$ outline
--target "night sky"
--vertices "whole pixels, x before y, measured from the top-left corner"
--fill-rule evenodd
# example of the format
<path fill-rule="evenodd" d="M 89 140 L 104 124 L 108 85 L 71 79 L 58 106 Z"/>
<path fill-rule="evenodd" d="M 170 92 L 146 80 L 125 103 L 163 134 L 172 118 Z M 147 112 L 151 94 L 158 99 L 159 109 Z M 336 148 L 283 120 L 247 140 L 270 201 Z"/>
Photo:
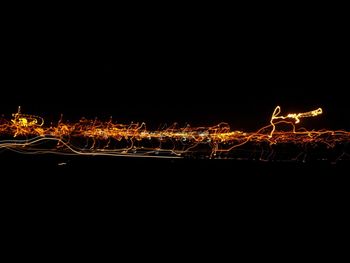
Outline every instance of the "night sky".
<path fill-rule="evenodd" d="M 105 22 L 101 28 L 64 28 L 60 25 L 18 25 L 18 30 L 9 30 L 3 50 L 2 69 L 3 96 L 1 113 L 12 113 L 20 104 L 25 112 L 46 115 L 53 118 L 62 113 L 68 118 L 93 117 L 106 118 L 112 116 L 121 121 L 146 121 L 151 124 L 178 122 L 196 125 L 212 125 L 225 120 L 234 128 L 254 130 L 265 124 L 277 104 L 286 112 L 302 112 L 323 106 L 325 113 L 315 124 L 328 128 L 349 128 L 347 97 L 344 93 L 348 84 L 346 63 L 348 56 L 347 43 L 340 29 L 322 25 L 315 27 L 300 24 L 256 23 L 194 26 L 175 24 L 144 23 L 114 24 Z"/>

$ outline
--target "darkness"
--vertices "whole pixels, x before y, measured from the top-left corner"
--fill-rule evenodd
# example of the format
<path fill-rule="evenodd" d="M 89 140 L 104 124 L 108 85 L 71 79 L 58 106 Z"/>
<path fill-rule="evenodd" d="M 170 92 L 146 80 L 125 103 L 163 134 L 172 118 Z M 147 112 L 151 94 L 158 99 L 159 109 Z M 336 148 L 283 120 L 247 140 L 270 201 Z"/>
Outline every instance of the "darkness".
<path fill-rule="evenodd" d="M 20 104 L 25 112 L 46 115 L 55 120 L 62 113 L 68 118 L 78 119 L 82 116 L 105 118 L 113 117 L 123 122 L 136 121 L 146 121 L 151 125 L 176 122 L 197 125 L 212 125 L 222 121 L 228 122 L 233 128 L 254 130 L 267 123 L 275 106 L 280 105 L 285 112 L 307 111 L 322 106 L 325 112 L 316 125 L 331 129 L 350 128 L 346 117 L 349 112 L 345 90 L 348 84 L 347 75 L 348 42 L 340 28 L 325 24 L 283 22 L 269 21 L 265 23 L 232 21 L 224 26 L 222 22 L 197 25 L 190 22 L 179 24 L 151 22 L 147 23 L 131 22 L 126 25 L 116 22 L 105 21 L 100 27 L 77 28 L 56 23 L 44 25 L 39 21 L 33 24 L 20 23 L 6 32 L 2 58 L 2 76 L 3 88 L 2 113 L 13 113 Z"/>
<path fill-rule="evenodd" d="M 267 124 L 276 105 L 280 105 L 284 113 L 309 111 L 322 106 L 324 113 L 321 117 L 304 121 L 304 126 L 311 129 L 350 129 L 350 108 L 347 95 L 349 84 L 349 42 L 341 22 L 336 19 L 284 16 L 257 18 L 222 16 L 214 19 L 166 17 L 155 19 L 122 19 L 109 15 L 103 20 L 88 22 L 84 20 L 63 22 L 63 18 L 22 20 L 9 20 L 2 31 L 0 112 L 7 118 L 21 106 L 24 113 L 40 115 L 48 120 L 57 121 L 62 113 L 65 120 L 77 120 L 81 117 L 107 119 L 111 116 L 118 122 L 145 121 L 149 127 L 157 127 L 161 124 L 177 122 L 181 125 L 202 126 L 228 122 L 232 129 L 254 131 Z M 49 155 L 25 155 L 3 152 L 0 156 L 2 185 L 8 192 L 19 193 L 22 201 L 27 198 L 48 207 L 62 204 L 70 208 L 73 215 L 78 207 L 101 212 L 126 206 L 143 214 L 159 212 L 192 214 L 196 210 L 225 211 L 233 206 L 261 212 L 269 205 L 281 208 L 291 205 L 312 207 L 315 203 L 324 204 L 332 197 L 334 202 L 343 199 L 348 185 L 348 163 L 268 163 L 228 160 L 172 160 L 53 156 Z M 59 166 L 63 161 L 67 165 Z"/>

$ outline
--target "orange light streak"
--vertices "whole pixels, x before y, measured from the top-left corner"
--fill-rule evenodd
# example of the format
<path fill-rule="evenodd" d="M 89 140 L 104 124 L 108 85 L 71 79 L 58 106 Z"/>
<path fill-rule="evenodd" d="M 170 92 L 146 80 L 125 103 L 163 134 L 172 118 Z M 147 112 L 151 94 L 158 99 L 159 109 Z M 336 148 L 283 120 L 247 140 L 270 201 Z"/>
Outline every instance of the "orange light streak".
<path fill-rule="evenodd" d="M 36 115 L 22 114 L 20 107 L 10 120 L 0 119 L 0 138 L 8 138 L 0 141 L 0 149 L 4 148 L 25 153 L 48 153 L 94 155 L 167 157 L 173 158 L 186 156 L 188 154 L 204 151 L 210 152 L 205 157 L 213 158 L 221 154 L 230 153 L 240 149 L 245 145 L 250 144 L 259 147 L 290 144 L 302 147 L 306 145 L 325 145 L 331 147 L 350 141 L 350 132 L 343 130 L 329 130 L 309 131 L 301 127 L 297 128 L 303 118 L 317 117 L 323 113 L 322 108 L 302 113 L 290 113 L 286 115 L 280 115 L 282 107 L 278 106 L 273 111 L 269 124 L 254 132 L 232 131 L 227 123 L 221 123 L 215 126 L 207 127 L 178 127 L 174 125 L 164 129 L 156 130 L 148 130 L 145 123 L 119 124 L 108 121 L 91 120 L 83 119 L 74 123 L 65 123 L 61 120 L 55 125 L 48 126 L 44 124 L 44 119 Z M 280 124 L 286 124 L 290 126 L 289 130 L 278 130 Z M 51 143 L 49 147 L 42 144 Z"/>

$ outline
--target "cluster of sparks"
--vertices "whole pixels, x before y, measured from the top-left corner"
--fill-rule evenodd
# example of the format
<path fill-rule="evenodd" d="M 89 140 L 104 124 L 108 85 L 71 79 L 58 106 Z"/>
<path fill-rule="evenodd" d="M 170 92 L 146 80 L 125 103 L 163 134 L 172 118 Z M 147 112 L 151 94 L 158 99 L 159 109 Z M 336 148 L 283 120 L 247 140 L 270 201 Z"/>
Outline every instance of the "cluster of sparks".
<path fill-rule="evenodd" d="M 112 121 L 104 121 L 83 119 L 74 123 L 65 122 L 61 119 L 55 124 L 46 125 L 44 119 L 38 116 L 21 113 L 20 106 L 17 113 L 14 113 L 10 119 L 0 119 L 0 149 L 6 149 L 23 153 L 48 153 L 90 155 L 98 155 L 165 158 L 181 158 L 189 156 L 200 156 L 204 158 L 226 158 L 244 156 L 243 152 L 249 148 L 249 153 L 258 152 L 259 160 L 269 160 L 274 153 L 274 147 L 285 145 L 292 145 L 300 149 L 321 145 L 327 148 L 333 148 L 339 145 L 346 145 L 350 140 L 350 132 L 343 130 L 307 130 L 298 126 L 303 118 L 315 117 L 323 113 L 321 108 L 308 112 L 280 115 L 282 109 L 278 105 L 273 112 L 269 124 L 254 132 L 232 131 L 227 123 L 222 123 L 209 127 L 179 127 L 175 124 L 159 130 L 148 130 L 145 123 L 118 124 Z M 344 150 L 343 154 L 347 154 Z"/>

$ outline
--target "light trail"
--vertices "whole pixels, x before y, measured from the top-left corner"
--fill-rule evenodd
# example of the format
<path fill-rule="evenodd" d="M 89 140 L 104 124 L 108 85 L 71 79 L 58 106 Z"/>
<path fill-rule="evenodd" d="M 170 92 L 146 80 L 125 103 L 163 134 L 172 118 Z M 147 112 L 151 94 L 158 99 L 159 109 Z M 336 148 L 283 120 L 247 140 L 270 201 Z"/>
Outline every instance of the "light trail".
<path fill-rule="evenodd" d="M 295 156 L 299 156 L 301 152 L 305 152 L 309 149 L 317 147 L 324 147 L 331 149 L 341 146 L 345 149 L 339 154 L 342 158 L 349 155 L 345 147 L 350 141 L 350 132 L 343 130 L 313 130 L 309 131 L 301 127 L 297 127 L 303 119 L 320 116 L 323 112 L 322 108 L 302 113 L 290 113 L 286 115 L 281 115 L 281 107 L 277 106 L 274 110 L 268 124 L 254 132 L 232 131 L 227 123 L 221 123 L 217 125 L 208 127 L 179 127 L 175 124 L 167 128 L 156 130 L 148 130 L 145 123 L 118 124 L 111 121 L 88 120 L 84 119 L 74 123 L 65 123 L 61 118 L 56 125 L 45 125 L 44 119 L 36 115 L 22 114 L 20 106 L 17 112 L 13 114 L 11 119 L 0 119 L 0 150 L 6 149 L 26 154 L 40 154 L 49 153 L 69 155 L 118 156 L 164 158 L 181 158 L 185 157 L 243 159 L 259 156 L 259 160 L 273 160 L 280 147 L 286 146 L 295 149 Z M 293 160 L 292 155 L 288 155 L 285 160 Z"/>

